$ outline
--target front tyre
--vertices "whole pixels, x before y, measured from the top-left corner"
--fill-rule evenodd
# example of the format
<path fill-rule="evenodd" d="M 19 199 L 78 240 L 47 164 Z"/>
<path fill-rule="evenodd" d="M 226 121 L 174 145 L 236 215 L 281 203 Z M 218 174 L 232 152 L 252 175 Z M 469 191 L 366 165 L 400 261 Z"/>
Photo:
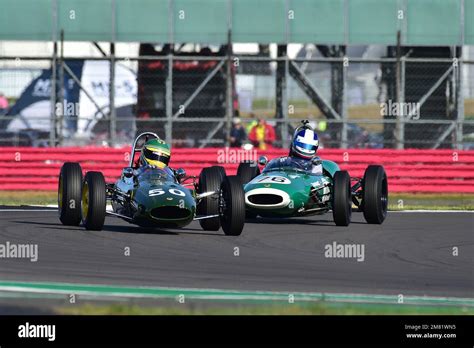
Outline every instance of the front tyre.
<path fill-rule="evenodd" d="M 102 230 L 104 224 L 106 212 L 106 186 L 104 177 L 102 173 L 93 171 L 87 173 L 84 179 L 82 191 L 81 209 L 82 215 L 82 220 L 83 224 L 87 230 Z"/>
<path fill-rule="evenodd" d="M 237 236 L 241 234 L 245 223 L 245 203 L 244 192 L 240 178 L 236 176 L 227 176 L 224 180 L 221 187 L 221 205 L 220 220 L 223 231 L 226 235 Z"/>
<path fill-rule="evenodd" d="M 237 176 L 240 178 L 242 186 L 243 185 L 245 185 L 252 180 L 257 176 L 260 174 L 260 170 L 256 162 L 243 162 L 239 164 L 237 172 Z"/>
<path fill-rule="evenodd" d="M 337 226 L 347 226 L 351 223 L 352 207 L 352 201 L 351 192 L 350 177 L 347 171 L 336 171 L 333 180 L 333 197 L 332 208 L 334 221 Z"/>
<path fill-rule="evenodd" d="M 251 181 L 260 174 L 260 170 L 258 166 L 255 162 L 243 162 L 238 165 L 237 175 L 241 181 L 242 185 L 244 185 L 244 186 Z M 246 214 L 246 218 L 250 219 L 254 219 L 257 218 L 257 214 L 247 209 Z"/>
<path fill-rule="evenodd" d="M 385 219 L 387 214 L 388 198 L 388 187 L 387 176 L 383 167 L 379 165 L 371 165 L 367 167 L 364 175 L 363 184 L 363 198 L 362 202 L 364 218 L 370 224 L 382 224 Z"/>
<path fill-rule="evenodd" d="M 71 162 L 65 162 L 61 168 L 59 177 L 58 188 L 58 204 L 59 218 L 63 225 L 74 226 L 78 226 L 81 221 L 81 210 L 80 205 L 81 199 L 82 171 L 81 167 L 79 163 Z"/>
<path fill-rule="evenodd" d="M 219 214 L 219 191 L 222 183 L 225 177 L 225 172 L 218 166 L 212 166 L 214 167 L 205 168 L 200 172 L 198 187 L 198 192 L 201 193 L 213 191 L 217 192 L 216 194 L 203 198 L 199 203 L 197 208 L 198 210 L 198 214 L 206 216 Z M 199 220 L 199 222 L 202 228 L 207 231 L 218 231 L 220 228 L 220 221 L 219 217 L 215 217 Z"/>

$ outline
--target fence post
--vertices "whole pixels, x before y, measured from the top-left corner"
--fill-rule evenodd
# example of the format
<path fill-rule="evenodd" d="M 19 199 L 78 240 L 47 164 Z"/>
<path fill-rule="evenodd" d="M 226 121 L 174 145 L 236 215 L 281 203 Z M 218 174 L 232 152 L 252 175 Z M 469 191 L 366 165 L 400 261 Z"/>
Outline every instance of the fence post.
<path fill-rule="evenodd" d="M 109 80 L 109 146 L 114 146 L 116 138 L 116 120 L 115 97 L 115 43 L 111 42 L 110 45 Z"/>
<path fill-rule="evenodd" d="M 174 42 L 174 0 L 168 0 L 168 16 L 169 20 L 168 27 L 168 39 L 169 49 L 167 59 L 168 70 L 167 72 L 165 97 L 166 109 L 166 115 L 165 138 L 166 141 L 171 147 L 172 143 L 173 119 L 173 96 L 172 92 L 173 84 L 173 64 Z"/>
<path fill-rule="evenodd" d="M 405 57 L 401 57 L 400 81 L 400 101 L 399 110 L 401 110 L 402 114 L 400 118 L 399 131 L 399 139 L 401 146 L 402 149 L 406 148 L 405 147 L 405 121 L 404 108 L 403 106 L 405 102 L 405 91 L 406 85 L 405 87 L 406 66 L 406 62 Z"/>
<path fill-rule="evenodd" d="M 65 80 L 64 67 L 65 62 L 64 59 L 64 31 L 65 30 L 61 29 L 60 38 L 60 55 L 59 86 L 59 99 L 54 106 L 56 110 L 56 115 L 57 119 L 56 126 L 56 132 L 57 140 L 58 145 L 62 145 L 63 141 L 63 127 L 65 120 L 65 110 L 67 110 L 65 103 L 65 89 L 64 78 Z M 59 108 L 57 108 L 57 103 L 60 103 Z M 59 115 L 57 112 L 59 109 Z"/>
<path fill-rule="evenodd" d="M 225 146 L 230 146 L 230 135 L 232 124 L 232 118 L 235 113 L 233 101 L 234 103 L 234 77 L 233 73 L 237 74 L 237 69 L 232 70 L 233 59 L 232 32 L 233 10 L 233 0 L 227 0 L 227 44 L 227 55 L 228 57 L 226 74 L 227 76 L 227 81 L 226 87 L 227 91 L 226 98 L 227 103 L 226 108 L 226 129 L 224 133 L 226 136 L 224 143 Z"/>
<path fill-rule="evenodd" d="M 173 63 L 172 45 L 170 45 L 170 51 L 168 55 L 168 62 L 167 60 L 168 69 L 166 83 L 166 91 L 165 95 L 166 101 L 166 113 L 167 123 L 165 129 L 165 138 L 167 143 L 171 145 L 172 141 L 172 130 L 173 114 L 172 105 L 173 99 L 172 97 Z"/>
<path fill-rule="evenodd" d="M 465 116 L 464 108 L 463 87 L 463 71 L 464 67 L 462 55 L 462 51 L 459 60 L 458 59 L 457 72 L 456 77 L 458 81 L 457 86 L 457 116 L 456 139 L 456 148 L 459 150 L 463 149 L 463 124 Z"/>
<path fill-rule="evenodd" d="M 348 144 L 347 137 L 348 108 L 347 103 L 348 105 L 347 94 L 347 68 L 345 65 L 345 61 L 350 62 L 346 60 L 347 48 L 349 41 L 349 0 L 344 0 L 343 4 L 344 8 L 343 18 L 344 32 L 344 52 L 342 64 L 343 64 L 342 71 L 342 94 L 341 99 L 342 103 L 341 107 L 342 111 L 341 116 L 342 123 L 341 132 L 341 143 L 340 141 L 341 148 L 347 148 Z"/>
<path fill-rule="evenodd" d="M 402 110 L 401 115 L 399 114 L 394 115 L 396 118 L 395 136 L 396 142 L 396 149 L 404 149 L 404 133 L 403 120 L 406 115 L 403 115 L 402 98 L 402 80 L 401 76 L 402 72 L 401 57 L 401 32 L 400 29 L 397 33 L 396 61 L 396 101 L 398 104 L 398 110 Z"/>
<path fill-rule="evenodd" d="M 341 148 L 347 148 L 348 144 L 348 138 L 347 140 L 348 131 L 347 133 L 348 128 L 347 125 L 348 121 L 347 92 L 346 94 L 347 86 L 347 68 L 344 62 L 345 62 L 347 57 L 345 55 L 342 62 L 343 65 L 342 70 L 342 99 L 341 97 L 342 105 L 342 113 L 341 117 L 342 121 L 341 134 Z"/>
<path fill-rule="evenodd" d="M 51 118 L 50 123 L 50 134 L 49 140 L 51 148 L 57 146 L 56 141 L 56 108 L 55 106 L 57 98 L 57 71 L 56 67 L 57 63 L 57 41 L 55 40 L 53 44 L 53 54 L 51 67 L 52 71 L 51 78 L 51 91 L 50 106 L 51 110 L 50 115 Z"/>
<path fill-rule="evenodd" d="M 57 4 L 56 0 L 53 0 L 52 5 L 53 22 L 52 29 L 53 53 L 51 67 L 51 74 L 50 109 L 51 107 L 50 116 L 50 128 L 49 141 L 51 148 L 56 146 L 56 109 L 55 107 L 57 94 L 56 96 L 57 89 L 56 82 L 57 77 L 56 73 L 57 57 Z"/>
<path fill-rule="evenodd" d="M 277 67 L 275 76 L 276 82 L 275 95 L 276 105 L 275 116 L 280 127 L 280 131 L 282 142 L 282 147 L 287 147 L 288 137 L 288 130 L 284 128 L 288 128 L 288 81 L 287 81 L 289 70 L 289 62 L 287 52 L 287 44 L 277 45 L 277 59 L 276 63 Z"/>
<path fill-rule="evenodd" d="M 115 52 L 116 30 L 116 0 L 112 0 L 111 5 L 112 16 L 111 31 L 110 55 L 109 66 L 109 138 L 108 145 L 114 147 L 116 140 L 116 120 L 115 97 Z"/>
<path fill-rule="evenodd" d="M 226 138 L 225 142 L 226 146 L 230 146 L 229 137 L 230 139 L 231 124 L 234 113 L 233 100 L 233 87 L 232 64 L 232 55 L 233 53 L 231 39 L 231 32 L 229 29 L 228 34 L 227 56 L 226 75 L 226 92 L 227 90 L 226 99 L 227 103 L 226 112 L 226 129 L 224 134 L 226 134 Z"/>
<path fill-rule="evenodd" d="M 288 134 L 289 118 L 289 98 L 288 100 L 289 92 L 289 61 L 288 52 L 285 48 L 285 76 L 282 88 L 284 89 L 283 96 L 283 103 L 282 101 L 283 107 L 283 122 L 281 130 L 282 142 L 282 148 L 289 148 Z"/>
<path fill-rule="evenodd" d="M 282 148 L 289 148 L 288 134 L 289 118 L 289 64 L 288 49 L 288 45 L 290 41 L 290 24 L 289 22 L 290 0 L 285 0 L 285 55 L 284 76 L 282 90 L 282 103 L 283 111 L 282 109 L 283 122 L 281 126 Z"/>

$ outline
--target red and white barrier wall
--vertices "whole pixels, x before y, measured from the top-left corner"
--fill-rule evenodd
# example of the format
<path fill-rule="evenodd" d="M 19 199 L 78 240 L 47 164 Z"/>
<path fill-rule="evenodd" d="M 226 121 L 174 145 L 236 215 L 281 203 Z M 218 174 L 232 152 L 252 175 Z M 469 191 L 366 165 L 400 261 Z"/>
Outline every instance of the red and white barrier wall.
<path fill-rule="evenodd" d="M 380 150 L 364 149 L 322 149 L 317 153 L 324 159 L 332 160 L 339 164 L 341 169 L 348 170 L 351 176 L 361 177 L 368 164 L 380 164 L 384 166 L 388 175 L 390 192 L 403 192 L 474 193 L 474 151 L 438 150 L 398 150 L 384 149 Z M 4 147 L 0 149 L 0 190 L 56 190 L 59 171 L 62 164 L 67 161 L 80 162 L 84 171 L 97 170 L 103 172 L 108 182 L 118 179 L 122 168 L 128 165 L 130 148 L 115 149 L 108 148 L 22 148 Z M 237 163 L 222 163 L 242 160 L 249 156 L 240 152 L 232 152 L 240 149 L 220 149 L 216 148 L 196 149 L 177 148 L 172 151 L 171 167 L 176 168 L 183 167 L 189 175 L 198 175 L 203 167 L 220 164 L 225 167 L 228 175 L 236 174 Z M 266 155 L 269 159 L 287 154 L 287 150 L 273 149 L 265 152 L 258 152 L 257 156 Z"/>

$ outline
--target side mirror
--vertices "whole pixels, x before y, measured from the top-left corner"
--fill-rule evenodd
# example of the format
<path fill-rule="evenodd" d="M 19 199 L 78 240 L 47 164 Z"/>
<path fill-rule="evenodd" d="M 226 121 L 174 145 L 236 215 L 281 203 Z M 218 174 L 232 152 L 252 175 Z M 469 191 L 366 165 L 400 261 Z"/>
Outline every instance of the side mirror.
<path fill-rule="evenodd" d="M 133 177 L 133 173 L 134 171 L 132 167 L 127 167 L 123 169 L 122 173 L 123 177 L 128 178 L 129 178 Z"/>
<path fill-rule="evenodd" d="M 258 160 L 258 164 L 264 166 L 268 163 L 268 158 L 265 156 L 260 156 Z"/>
<path fill-rule="evenodd" d="M 316 157 L 312 159 L 312 164 L 315 165 L 320 165 L 322 164 L 322 160 L 318 157 Z"/>
<path fill-rule="evenodd" d="M 176 177 L 179 179 L 181 179 L 185 177 L 186 175 L 186 171 L 182 168 L 178 168 L 175 172 Z"/>

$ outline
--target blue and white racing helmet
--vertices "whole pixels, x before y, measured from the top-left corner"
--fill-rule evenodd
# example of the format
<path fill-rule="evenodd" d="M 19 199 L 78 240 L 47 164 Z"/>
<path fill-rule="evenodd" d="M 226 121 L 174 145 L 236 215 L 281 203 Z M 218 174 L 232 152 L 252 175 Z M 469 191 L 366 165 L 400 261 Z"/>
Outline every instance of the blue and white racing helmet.
<path fill-rule="evenodd" d="M 303 127 L 295 132 L 291 146 L 291 153 L 296 156 L 306 159 L 312 159 L 316 154 L 319 144 L 318 136 L 311 128 L 307 127 Z"/>

